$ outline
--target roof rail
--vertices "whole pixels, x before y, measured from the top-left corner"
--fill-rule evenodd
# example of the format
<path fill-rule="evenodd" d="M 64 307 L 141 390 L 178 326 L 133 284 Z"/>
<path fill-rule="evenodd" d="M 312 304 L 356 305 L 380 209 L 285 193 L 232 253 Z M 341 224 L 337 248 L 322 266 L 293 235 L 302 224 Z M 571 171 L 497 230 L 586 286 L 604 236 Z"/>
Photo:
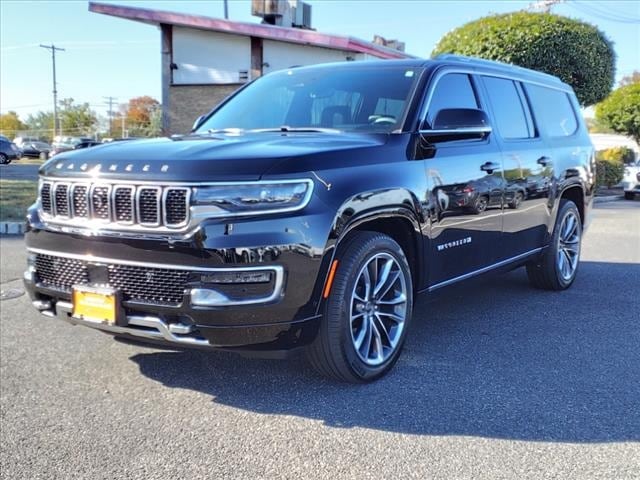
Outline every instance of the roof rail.
<path fill-rule="evenodd" d="M 455 61 L 478 65 L 483 65 L 493 67 L 506 68 L 518 70 L 524 73 L 537 75 L 553 81 L 557 83 L 563 83 L 558 77 L 542 72 L 530 69 L 516 65 L 503 62 L 456 54 L 441 54 L 435 57 L 436 60 Z"/>

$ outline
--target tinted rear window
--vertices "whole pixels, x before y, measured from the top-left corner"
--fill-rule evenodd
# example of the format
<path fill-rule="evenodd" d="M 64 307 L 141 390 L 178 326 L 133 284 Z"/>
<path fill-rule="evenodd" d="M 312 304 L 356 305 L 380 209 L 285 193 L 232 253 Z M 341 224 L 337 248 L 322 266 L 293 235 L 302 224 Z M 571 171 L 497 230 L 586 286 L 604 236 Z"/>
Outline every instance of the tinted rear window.
<path fill-rule="evenodd" d="M 496 126 L 501 136 L 505 139 L 516 139 L 529 138 L 534 136 L 534 132 L 531 131 L 528 124 L 523 100 L 520 96 L 518 89 L 513 81 L 506 79 L 491 77 L 483 77 L 494 114 Z"/>
<path fill-rule="evenodd" d="M 535 118 L 539 127 L 543 129 L 552 137 L 562 137 L 569 136 L 576 132 L 578 124 L 572 104 L 567 93 L 557 90 L 530 84 L 524 84 L 530 100 Z"/>

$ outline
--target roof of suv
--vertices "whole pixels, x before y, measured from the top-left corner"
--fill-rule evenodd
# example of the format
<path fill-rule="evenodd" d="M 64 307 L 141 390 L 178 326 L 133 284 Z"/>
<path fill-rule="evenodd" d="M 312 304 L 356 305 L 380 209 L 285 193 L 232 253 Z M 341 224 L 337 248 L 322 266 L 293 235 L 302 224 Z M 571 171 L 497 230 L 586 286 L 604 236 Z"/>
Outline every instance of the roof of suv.
<path fill-rule="evenodd" d="M 506 63 L 452 54 L 444 54 L 431 59 L 403 59 L 381 60 L 372 60 L 353 62 L 345 62 L 326 64 L 319 64 L 297 68 L 311 69 L 327 67 L 334 68 L 364 68 L 372 66 L 397 66 L 407 68 L 437 68 L 443 66 L 454 66 L 478 69 L 482 71 L 514 77 L 524 81 L 529 80 L 555 87 L 564 87 L 570 91 L 571 87 L 556 77 L 545 73 Z"/>

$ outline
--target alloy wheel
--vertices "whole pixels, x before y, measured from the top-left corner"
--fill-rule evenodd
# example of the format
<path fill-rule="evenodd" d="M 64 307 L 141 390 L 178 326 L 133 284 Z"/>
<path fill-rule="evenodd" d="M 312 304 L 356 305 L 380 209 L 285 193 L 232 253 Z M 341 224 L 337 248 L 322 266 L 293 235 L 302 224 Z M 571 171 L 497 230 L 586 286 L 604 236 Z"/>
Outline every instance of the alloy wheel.
<path fill-rule="evenodd" d="M 579 260 L 581 234 L 580 221 L 575 212 L 569 211 L 564 217 L 560 226 L 560 230 L 558 239 L 557 260 L 558 271 L 564 281 L 569 281 L 573 276 L 577 268 Z"/>
<path fill-rule="evenodd" d="M 351 296 L 350 313 L 350 327 L 352 343 L 359 358 L 367 365 L 376 366 L 385 362 L 395 351 L 400 342 L 405 325 L 407 310 L 407 282 L 404 272 L 394 257 L 387 253 L 378 253 L 367 260 L 359 273 Z"/>

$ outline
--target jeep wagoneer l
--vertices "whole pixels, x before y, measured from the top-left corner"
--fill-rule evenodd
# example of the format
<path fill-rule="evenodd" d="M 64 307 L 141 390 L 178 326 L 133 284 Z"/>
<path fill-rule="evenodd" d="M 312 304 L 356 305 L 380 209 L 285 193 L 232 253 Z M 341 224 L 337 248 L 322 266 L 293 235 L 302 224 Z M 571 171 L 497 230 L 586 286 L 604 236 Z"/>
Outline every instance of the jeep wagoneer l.
<path fill-rule="evenodd" d="M 271 356 L 302 349 L 318 371 L 333 378 L 354 382 L 370 381 L 386 373 L 397 360 L 410 329 L 416 294 L 430 292 L 485 273 L 525 267 L 533 287 L 563 291 L 573 284 L 578 269 L 581 241 L 592 199 L 594 184 L 594 152 L 572 89 L 555 77 L 505 64 L 444 55 L 436 59 L 345 63 L 297 68 L 270 74 L 250 83 L 196 122 L 193 131 L 185 136 L 108 144 L 83 151 L 62 153 L 41 167 L 38 200 L 28 213 L 26 285 L 34 305 L 42 314 L 125 337 L 169 345 L 224 349 Z"/>

